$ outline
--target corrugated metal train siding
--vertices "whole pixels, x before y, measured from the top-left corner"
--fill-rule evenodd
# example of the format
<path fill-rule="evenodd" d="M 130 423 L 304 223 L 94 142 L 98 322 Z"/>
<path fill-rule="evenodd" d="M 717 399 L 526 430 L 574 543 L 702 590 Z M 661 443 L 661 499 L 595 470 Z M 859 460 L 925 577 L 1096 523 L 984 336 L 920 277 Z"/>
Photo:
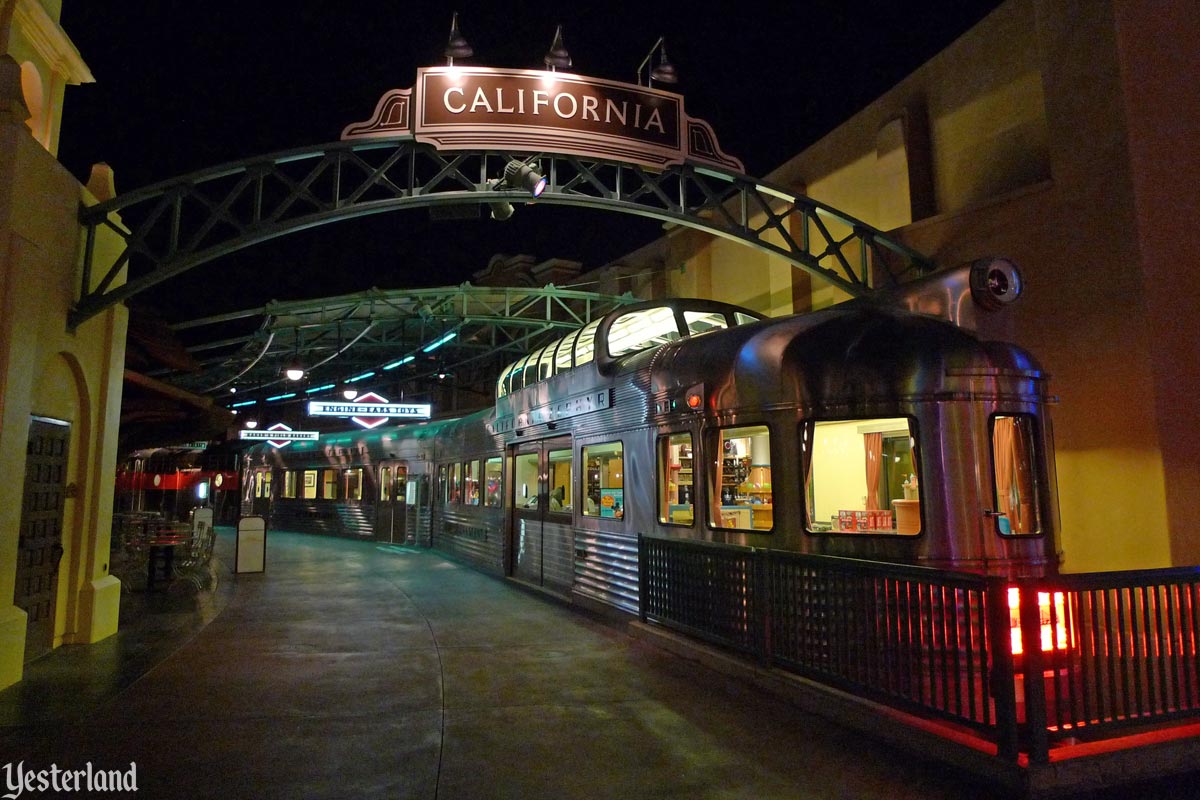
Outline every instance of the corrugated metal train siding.
<path fill-rule="evenodd" d="M 573 583 L 573 561 L 574 555 L 572 527 L 568 524 L 548 523 L 543 523 L 542 550 L 542 582 L 544 586 L 563 593 L 569 592 Z"/>
<path fill-rule="evenodd" d="M 574 533 L 574 591 L 629 612 L 637 614 L 639 601 L 638 574 L 638 541 L 636 535 L 614 534 L 601 531 L 576 529 Z"/>
<path fill-rule="evenodd" d="M 488 526 L 474 522 L 465 523 L 453 520 L 443 520 L 439 529 L 432 536 L 432 547 L 469 563 L 480 570 L 494 574 L 503 574 L 503 537 L 498 531 Z"/>

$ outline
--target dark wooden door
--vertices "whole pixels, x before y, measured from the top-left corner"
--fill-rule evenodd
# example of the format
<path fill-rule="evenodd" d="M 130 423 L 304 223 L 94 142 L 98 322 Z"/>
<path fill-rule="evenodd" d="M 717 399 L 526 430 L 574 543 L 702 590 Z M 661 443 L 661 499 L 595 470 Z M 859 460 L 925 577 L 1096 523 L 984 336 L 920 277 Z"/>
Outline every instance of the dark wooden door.
<path fill-rule="evenodd" d="M 28 614 L 25 659 L 29 661 L 50 651 L 53 645 L 58 569 L 63 555 L 62 530 L 70 425 L 34 418 L 31 423 L 27 447 L 27 459 L 17 562 L 14 604 Z"/>

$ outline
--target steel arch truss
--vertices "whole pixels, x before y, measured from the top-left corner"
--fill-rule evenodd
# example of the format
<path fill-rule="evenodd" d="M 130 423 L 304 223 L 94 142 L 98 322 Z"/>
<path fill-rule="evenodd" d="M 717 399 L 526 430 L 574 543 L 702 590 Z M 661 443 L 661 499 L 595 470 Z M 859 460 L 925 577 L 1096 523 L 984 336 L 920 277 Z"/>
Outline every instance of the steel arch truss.
<path fill-rule="evenodd" d="M 103 309 L 196 266 L 245 247 L 298 230 L 351 217 L 424 206 L 530 200 L 526 192 L 496 188 L 509 159 L 535 162 L 549 184 L 537 202 L 598 208 L 653 217 L 713 233 L 774 254 L 857 297 L 931 267 L 927 259 L 878 230 L 819 202 L 742 174 L 685 164 L 658 172 L 636 165 L 548 153 L 521 154 L 493 151 L 442 152 L 407 138 L 340 142 L 245 160 L 163 182 L 80 210 L 87 237 L 81 294 L 69 320 L 72 328 Z M 96 262 L 96 231 L 103 226 L 124 240 L 124 249 L 112 264 Z"/>
<path fill-rule="evenodd" d="M 348 295 L 293 302 L 273 302 L 265 307 L 207 317 L 172 326 L 179 332 L 225 327 L 262 318 L 258 327 L 245 334 L 199 344 L 188 349 L 200 360 L 201 372 L 157 375 L 182 388 L 204 395 L 237 384 L 239 401 L 260 400 L 294 392 L 299 400 L 325 386 L 334 387 L 363 375 L 355 384 L 360 389 L 418 383 L 448 369 L 454 370 L 456 386 L 477 386 L 490 392 L 496 374 L 512 359 L 582 326 L 621 305 L 637 301 L 630 295 L 614 296 L 554 288 L 475 287 L 467 284 L 457 287 L 411 290 L 374 290 Z M 302 385 L 291 384 L 281 376 L 286 361 L 297 359 L 309 373 Z"/>

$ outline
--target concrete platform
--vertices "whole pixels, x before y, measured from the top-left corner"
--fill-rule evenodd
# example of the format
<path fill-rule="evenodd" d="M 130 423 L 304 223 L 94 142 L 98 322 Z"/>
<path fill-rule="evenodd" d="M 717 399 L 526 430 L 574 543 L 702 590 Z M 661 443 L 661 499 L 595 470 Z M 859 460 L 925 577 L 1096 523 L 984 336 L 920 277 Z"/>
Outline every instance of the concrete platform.
<path fill-rule="evenodd" d="M 138 796 L 153 798 L 521 798 L 780 798 L 1001 798 L 1001 787 L 865 735 L 842 728 L 724 673 L 628 635 L 624 625 L 599 620 L 426 551 L 271 531 L 265 574 L 234 576 L 222 565 L 213 592 L 125 596 L 121 633 L 98 646 L 62 648 L 28 667 L 26 681 L 0 693 L 0 781 L 8 764 L 35 771 L 51 769 L 127 770 L 136 763 Z M 1091 797 L 1180 797 L 1195 789 L 1175 780 Z M 223 565 L 232 564 L 233 534 L 223 529 L 216 550 Z"/>

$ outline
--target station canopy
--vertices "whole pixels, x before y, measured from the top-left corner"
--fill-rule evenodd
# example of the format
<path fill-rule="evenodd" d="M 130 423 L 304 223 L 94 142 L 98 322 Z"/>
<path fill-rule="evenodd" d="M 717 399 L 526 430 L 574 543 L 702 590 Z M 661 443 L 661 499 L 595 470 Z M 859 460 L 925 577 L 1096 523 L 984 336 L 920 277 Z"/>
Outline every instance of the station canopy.
<path fill-rule="evenodd" d="M 468 283 L 455 287 L 366 291 L 340 296 L 284 302 L 173 324 L 172 331 L 184 341 L 196 364 L 190 369 L 162 368 L 151 377 L 193 394 L 209 397 L 224 408 L 292 404 L 337 395 L 349 388 L 393 397 L 468 392 L 475 396 L 462 404 L 482 406 L 493 400 L 497 378 L 511 362 L 585 327 L 616 308 L 639 301 L 629 293 L 618 296 L 559 288 L 474 286 Z M 303 377 L 295 381 L 288 378 L 288 369 L 303 370 Z"/>

